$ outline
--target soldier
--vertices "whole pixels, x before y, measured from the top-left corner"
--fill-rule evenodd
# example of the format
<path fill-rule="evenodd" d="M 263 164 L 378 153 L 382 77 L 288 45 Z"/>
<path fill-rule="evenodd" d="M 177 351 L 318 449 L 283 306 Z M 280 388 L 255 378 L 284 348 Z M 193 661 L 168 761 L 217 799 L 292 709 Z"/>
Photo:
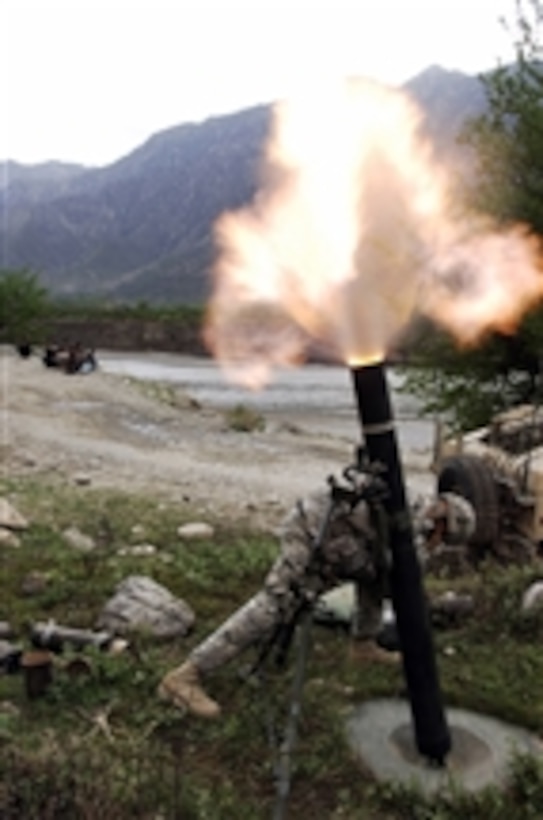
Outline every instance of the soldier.
<path fill-rule="evenodd" d="M 231 616 L 214 632 L 192 650 L 185 662 L 165 675 L 158 689 L 159 696 L 178 707 L 201 717 L 214 718 L 220 714 L 220 707 L 203 689 L 202 680 L 219 667 L 233 659 L 246 649 L 271 636 L 280 624 L 287 624 L 301 605 L 313 602 L 323 593 L 343 581 L 354 581 L 356 586 L 356 611 L 353 633 L 358 640 L 374 641 L 381 624 L 382 605 L 385 592 L 385 567 L 370 507 L 365 498 L 344 496 L 333 498 L 333 491 L 317 493 L 298 503 L 285 519 L 280 530 L 280 553 L 265 579 L 263 588 Z M 425 560 L 424 549 L 443 539 L 453 544 L 468 539 L 475 527 L 475 514 L 469 502 L 451 493 L 445 493 L 425 510 L 419 505 L 412 510 L 420 557 Z"/>

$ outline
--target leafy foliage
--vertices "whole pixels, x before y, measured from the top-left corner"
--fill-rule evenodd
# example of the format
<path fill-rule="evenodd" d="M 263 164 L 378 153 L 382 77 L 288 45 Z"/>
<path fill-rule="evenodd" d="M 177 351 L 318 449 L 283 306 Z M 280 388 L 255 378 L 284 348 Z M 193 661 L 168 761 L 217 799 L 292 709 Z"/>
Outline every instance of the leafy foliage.
<path fill-rule="evenodd" d="M 543 233 L 543 44 L 540 39 L 543 20 L 543 5 L 540 0 L 516 0 L 515 32 L 511 32 L 515 39 L 516 61 L 513 66 L 501 66 L 481 78 L 487 94 L 488 108 L 486 113 L 468 123 L 462 138 L 475 148 L 479 167 L 474 188 L 469 192 L 472 203 L 501 220 L 527 223 L 536 233 Z"/>
<path fill-rule="evenodd" d="M 262 431 L 265 427 L 265 419 L 261 414 L 244 404 L 237 404 L 225 412 L 226 428 L 238 432 L 247 432 Z"/>
<path fill-rule="evenodd" d="M 476 171 L 473 175 L 473 186 L 464 192 L 469 205 L 494 217 L 499 224 L 522 223 L 533 233 L 543 235 L 543 45 L 541 38 L 543 19 L 543 3 L 539 0 L 516 0 L 513 33 L 517 61 L 511 66 L 501 66 L 481 78 L 487 95 L 487 112 L 470 121 L 459 138 L 475 149 Z M 489 335 L 477 350 L 457 350 L 442 334 L 426 328 L 426 334 L 420 334 L 416 352 L 419 361 L 428 367 L 427 372 L 408 373 L 407 387 L 422 398 L 428 410 L 448 415 L 456 428 L 464 429 L 486 423 L 493 413 L 517 404 L 538 399 L 543 345 L 543 312 L 539 308 L 526 316 L 513 336 Z"/>
<path fill-rule="evenodd" d="M 35 342 L 40 334 L 40 323 L 46 313 L 48 305 L 48 299 L 47 292 L 39 283 L 36 275 L 26 270 L 0 271 L 0 335 L 6 341 L 14 343 Z"/>
<path fill-rule="evenodd" d="M 540 352 L 543 348 L 543 315 L 536 309 L 525 317 L 516 335 L 492 334 L 480 346 L 459 350 L 450 336 L 432 325 L 422 324 L 417 339 L 413 344 L 410 366 L 403 371 L 404 379 L 402 390 L 420 398 L 424 412 L 444 418 L 452 430 L 459 432 L 485 425 L 494 414 L 523 403 L 540 401 L 542 363 Z"/>

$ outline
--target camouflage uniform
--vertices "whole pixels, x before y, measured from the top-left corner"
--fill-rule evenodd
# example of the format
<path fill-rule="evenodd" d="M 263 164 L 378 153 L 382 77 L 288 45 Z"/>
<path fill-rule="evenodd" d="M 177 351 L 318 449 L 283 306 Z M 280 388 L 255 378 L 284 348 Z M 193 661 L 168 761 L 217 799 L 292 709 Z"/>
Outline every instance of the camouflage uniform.
<path fill-rule="evenodd" d="M 347 500 L 336 500 L 324 535 L 320 530 L 330 508 L 330 492 L 319 492 L 298 503 L 284 521 L 280 531 L 281 551 L 265 579 L 263 588 L 190 653 L 184 664 L 166 675 L 159 687 L 160 696 L 203 717 L 216 717 L 221 708 L 204 693 L 200 678 L 233 659 L 250 646 L 271 637 L 277 627 L 290 621 L 300 604 L 314 601 L 322 594 L 343 581 L 355 581 L 357 610 L 352 632 L 359 640 L 374 638 L 380 628 L 386 573 L 382 564 L 383 555 L 366 501 L 362 500 L 353 508 Z M 456 541 L 461 537 L 467 538 L 474 528 L 474 515 L 470 503 L 448 493 L 429 509 L 417 504 L 413 509 L 415 543 L 423 561 L 425 557 L 421 548 L 425 542 L 424 533 L 435 527 L 436 518 L 444 519 L 445 531 Z"/>
<path fill-rule="evenodd" d="M 329 493 L 324 492 L 314 494 L 298 504 L 286 518 L 280 530 L 281 551 L 266 578 L 262 589 L 223 623 L 220 627 L 192 651 L 189 658 L 203 675 L 229 661 L 248 647 L 271 635 L 279 623 L 288 622 L 302 600 L 313 600 L 342 581 L 356 582 L 356 620 L 352 631 L 361 640 L 375 637 L 381 625 L 381 615 L 385 586 L 383 572 L 379 570 L 377 535 L 371 523 L 367 503 L 362 499 L 353 510 L 347 501 L 336 502 L 327 535 L 319 549 L 314 552 L 312 546 L 317 538 L 329 504 Z M 470 505 L 462 499 L 447 493 L 448 507 L 456 512 L 456 522 L 449 521 L 447 530 L 455 540 L 473 530 L 473 512 Z M 413 509 L 414 530 L 419 536 L 421 558 L 424 562 L 422 533 L 432 525 L 422 505 Z"/>

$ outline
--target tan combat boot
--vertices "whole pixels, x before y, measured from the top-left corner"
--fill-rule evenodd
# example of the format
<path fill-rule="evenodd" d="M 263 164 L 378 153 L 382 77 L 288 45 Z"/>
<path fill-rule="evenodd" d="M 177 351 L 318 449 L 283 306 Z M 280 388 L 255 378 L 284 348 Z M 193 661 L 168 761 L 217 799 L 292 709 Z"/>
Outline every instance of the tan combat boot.
<path fill-rule="evenodd" d="M 401 652 L 388 650 L 381 647 L 371 638 L 352 642 L 350 651 L 352 656 L 357 660 L 371 662 L 384 663 L 392 665 L 400 664 L 401 658 Z"/>
<path fill-rule="evenodd" d="M 166 674 L 159 685 L 158 694 L 162 699 L 172 702 L 178 708 L 189 712 L 200 717 L 211 719 L 218 717 L 220 713 L 220 706 L 206 694 L 201 683 L 197 667 L 192 661 L 186 661 L 183 665 Z"/>

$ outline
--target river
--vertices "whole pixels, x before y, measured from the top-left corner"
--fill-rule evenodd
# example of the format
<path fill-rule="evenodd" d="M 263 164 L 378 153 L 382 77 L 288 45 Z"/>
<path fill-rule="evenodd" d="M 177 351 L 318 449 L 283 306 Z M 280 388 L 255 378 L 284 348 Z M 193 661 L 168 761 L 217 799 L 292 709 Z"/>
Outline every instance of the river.
<path fill-rule="evenodd" d="M 348 367 L 308 364 L 298 368 L 277 370 L 269 384 L 261 390 L 252 391 L 228 380 L 216 362 L 211 359 L 164 353 L 125 353 L 109 352 L 100 354 L 100 366 L 104 371 L 136 378 L 171 383 L 180 387 L 203 406 L 224 409 L 242 404 L 262 414 L 269 419 L 295 424 L 303 417 L 305 426 L 317 431 L 356 441 L 359 434 L 357 416 Z M 427 466 L 431 458 L 435 432 L 435 422 L 421 413 L 420 405 L 415 398 L 401 391 L 402 377 L 392 368 L 387 375 L 398 429 L 399 443 L 410 463 L 419 462 L 422 469 Z"/>

